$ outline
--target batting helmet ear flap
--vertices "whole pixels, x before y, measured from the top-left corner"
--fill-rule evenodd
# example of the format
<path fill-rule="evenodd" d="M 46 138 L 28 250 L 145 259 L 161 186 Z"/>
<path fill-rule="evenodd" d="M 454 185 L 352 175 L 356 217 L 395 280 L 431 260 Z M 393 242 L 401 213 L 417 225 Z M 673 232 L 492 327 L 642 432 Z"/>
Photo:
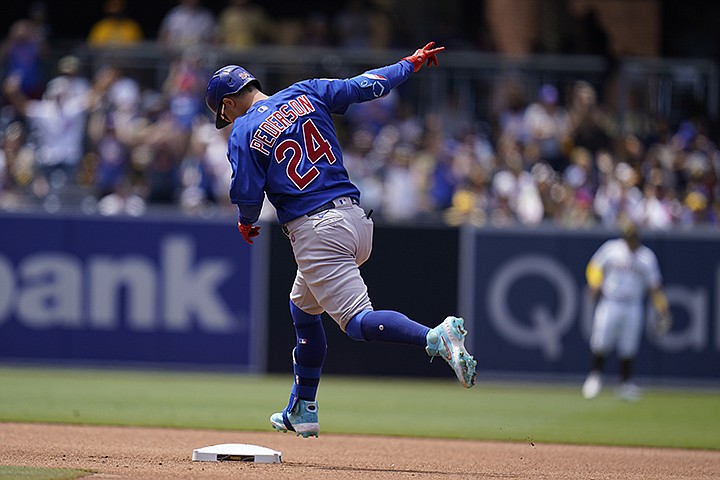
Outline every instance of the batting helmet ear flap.
<path fill-rule="evenodd" d="M 231 123 L 223 118 L 221 106 L 222 100 L 225 96 L 231 95 L 236 93 L 253 81 L 260 89 L 260 83 L 253 75 L 242 67 L 235 65 L 228 65 L 216 71 L 209 80 L 206 90 L 205 100 L 208 107 L 216 116 L 215 126 L 220 130 Z"/>

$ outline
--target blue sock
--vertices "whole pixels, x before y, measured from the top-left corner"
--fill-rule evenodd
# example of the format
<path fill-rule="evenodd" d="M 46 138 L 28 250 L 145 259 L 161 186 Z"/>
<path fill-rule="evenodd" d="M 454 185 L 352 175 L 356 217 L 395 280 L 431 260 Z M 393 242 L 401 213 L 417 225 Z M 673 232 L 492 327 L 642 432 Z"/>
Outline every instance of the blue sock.
<path fill-rule="evenodd" d="M 426 336 L 430 328 L 416 322 L 399 312 L 388 310 L 364 310 L 352 318 L 346 327 L 346 333 L 355 340 L 374 341 L 415 345 L 425 348 L 427 344 Z"/>
<path fill-rule="evenodd" d="M 316 399 L 322 369 L 326 356 L 327 346 L 325 333 L 320 315 L 311 315 L 301 310 L 291 300 L 290 309 L 296 333 L 296 345 L 293 351 L 293 363 L 295 377 L 289 405 L 291 408 L 297 398 L 312 401 Z"/>

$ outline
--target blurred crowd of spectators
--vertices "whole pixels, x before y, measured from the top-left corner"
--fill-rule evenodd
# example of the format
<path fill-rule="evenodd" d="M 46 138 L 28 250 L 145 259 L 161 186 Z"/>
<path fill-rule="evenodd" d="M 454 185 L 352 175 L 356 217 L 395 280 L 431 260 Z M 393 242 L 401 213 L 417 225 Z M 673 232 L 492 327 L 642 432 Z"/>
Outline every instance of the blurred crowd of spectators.
<path fill-rule="evenodd" d="M 720 209 L 718 175 L 720 171 L 720 152 L 708 133 L 708 123 L 698 118 L 688 119 L 673 129 L 662 119 L 641 111 L 627 112 L 621 115 L 598 104 L 596 89 L 584 80 L 567 86 L 567 103 L 561 102 L 561 95 L 557 87 L 545 83 L 528 103 L 518 92 L 487 129 L 474 119 L 465 117 L 450 104 L 423 118 L 403 114 L 399 104 L 392 121 L 368 123 L 360 111 L 371 108 L 361 105 L 349 112 L 352 137 L 346 148 L 346 162 L 352 176 L 358 179 L 364 193 L 363 203 L 379 210 L 388 218 L 396 220 L 417 220 L 439 212 L 446 223 L 502 226 L 550 223 L 571 228 L 584 228 L 596 225 L 614 226 L 621 220 L 630 220 L 645 228 L 662 229 L 699 225 L 720 226 Z"/>
<path fill-rule="evenodd" d="M 391 48 L 408 37 L 407 22 L 398 21 L 391 8 L 392 2 L 385 0 L 347 0 L 338 5 L 324 5 L 320 8 L 315 8 L 311 5 L 297 7 L 303 14 L 274 17 L 261 5 L 251 0 L 227 0 L 225 6 L 217 12 L 203 6 L 201 0 L 182 0 L 163 17 L 156 35 L 146 35 L 142 30 L 140 23 L 126 14 L 125 0 L 104 0 L 104 17 L 93 25 L 87 39 L 91 45 L 131 45 L 147 38 L 156 40 L 162 45 L 176 50 L 197 45 L 218 45 L 233 49 L 240 49 L 269 44 L 353 48 Z M 451 41 L 474 43 L 484 49 L 486 40 L 483 36 L 471 42 L 448 27 L 447 33 L 442 35 Z"/>
<path fill-rule="evenodd" d="M 362 204 L 387 222 L 424 221 L 494 226 L 554 224 L 574 228 L 616 224 L 623 217 L 651 229 L 720 224 L 720 155 L 706 119 L 690 117 L 676 126 L 641 109 L 619 113 L 599 102 L 596 87 L 581 80 L 571 84 L 542 86 L 531 98 L 525 98 L 522 88 L 510 92 L 507 106 L 490 119 L 473 118 L 458 108 L 456 96 L 449 92 L 445 103 L 422 117 L 395 91 L 380 100 L 352 106 L 338 122 L 347 168 L 363 193 Z M 228 129 L 216 131 L 203 100 L 208 73 L 200 50 L 189 48 L 172 63 L 168 76 L 159 88 L 147 88 L 115 66 L 109 64 L 87 77 L 79 58 L 68 54 L 55 65 L 49 82 L 42 78 L 43 49 L 47 46 L 41 22 L 31 18 L 16 22 L 3 43 L 3 100 L 0 120 L 0 209 L 21 210 L 33 202 L 52 212 L 70 205 L 87 213 L 140 215 L 163 206 L 191 214 L 207 215 L 234 210 L 227 199 L 231 171 L 225 155 Z M 245 0 L 233 0 L 217 18 L 194 0 L 183 0 L 164 17 L 156 41 L 191 46 L 221 40 L 224 44 L 243 49 L 265 40 L 270 20 L 260 8 Z M 144 38 L 138 24 L 125 16 L 123 0 L 108 0 L 105 5 L 106 16 L 91 28 L 87 41 L 93 45 L 131 44 Z M 353 2 L 335 21 L 342 25 L 342 45 L 385 47 L 382 22 L 360 14 L 363 2 Z M 315 25 L 310 17 L 305 28 L 291 34 L 322 45 L 327 37 L 327 19 Z M 270 206 L 263 211 L 266 219 L 273 218 Z"/>

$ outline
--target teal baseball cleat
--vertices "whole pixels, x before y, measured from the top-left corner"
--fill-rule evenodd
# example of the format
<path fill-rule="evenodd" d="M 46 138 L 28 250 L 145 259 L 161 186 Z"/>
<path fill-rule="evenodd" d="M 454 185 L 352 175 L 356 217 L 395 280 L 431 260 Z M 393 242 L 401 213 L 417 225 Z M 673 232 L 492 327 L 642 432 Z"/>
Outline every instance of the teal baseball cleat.
<path fill-rule="evenodd" d="M 430 330 L 426 337 L 427 341 L 426 351 L 431 357 L 440 356 L 452 367 L 458 379 L 464 387 L 471 388 L 475 383 L 477 361 L 469 354 L 464 345 L 464 342 L 467 332 L 464 328 L 464 320 L 458 317 L 448 316 L 441 324 Z"/>
<path fill-rule="evenodd" d="M 287 407 L 283 412 L 274 413 L 269 419 L 273 428 L 280 432 L 295 431 L 296 435 L 305 438 L 312 436 L 319 437 L 318 409 L 317 402 L 297 399 L 293 407 L 288 411 Z"/>

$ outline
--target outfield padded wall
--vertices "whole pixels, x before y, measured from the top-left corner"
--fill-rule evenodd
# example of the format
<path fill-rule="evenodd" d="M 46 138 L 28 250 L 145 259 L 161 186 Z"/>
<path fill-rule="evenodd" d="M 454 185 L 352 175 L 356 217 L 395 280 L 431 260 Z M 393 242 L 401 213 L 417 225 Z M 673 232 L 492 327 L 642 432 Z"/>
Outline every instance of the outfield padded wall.
<path fill-rule="evenodd" d="M 253 249 L 239 241 L 234 222 L 189 220 L 178 218 L 111 218 L 75 216 L 2 215 L 0 219 L 0 319 L 0 359 L 54 363 L 79 363 L 180 366 L 226 366 L 243 371 L 259 371 L 265 369 L 265 267 L 256 265 L 263 260 L 263 246 Z"/>
<path fill-rule="evenodd" d="M 227 368 L 241 371 L 290 373 L 294 334 L 288 308 L 288 296 L 296 270 L 289 242 L 276 224 L 267 224 L 252 248 L 241 240 L 231 217 L 212 220 L 181 217 L 105 218 L 92 216 L 1 214 L 0 219 L 0 355 L 0 360 L 57 364 L 133 364 L 176 367 Z M 361 268 L 375 309 L 396 309 L 431 327 L 448 315 L 464 315 L 469 329 L 468 343 L 482 372 L 529 375 L 583 375 L 589 366 L 588 342 L 592 308 L 585 295 L 584 268 L 594 249 L 617 232 L 602 229 L 570 231 L 542 227 L 533 229 L 451 228 L 428 226 L 396 226 L 376 225 L 373 257 Z M 675 322 L 669 335 L 659 340 L 645 331 L 636 374 L 659 379 L 693 379 L 717 381 L 720 375 L 720 234 L 715 231 L 646 233 L 645 242 L 657 252 Z M 448 377 L 447 365 L 440 361 L 430 363 L 424 351 L 415 347 L 353 341 L 343 334 L 329 317 L 322 315 L 328 338 L 328 356 L 324 371 L 334 374 Z M 617 366 L 614 357 L 607 370 Z"/>

